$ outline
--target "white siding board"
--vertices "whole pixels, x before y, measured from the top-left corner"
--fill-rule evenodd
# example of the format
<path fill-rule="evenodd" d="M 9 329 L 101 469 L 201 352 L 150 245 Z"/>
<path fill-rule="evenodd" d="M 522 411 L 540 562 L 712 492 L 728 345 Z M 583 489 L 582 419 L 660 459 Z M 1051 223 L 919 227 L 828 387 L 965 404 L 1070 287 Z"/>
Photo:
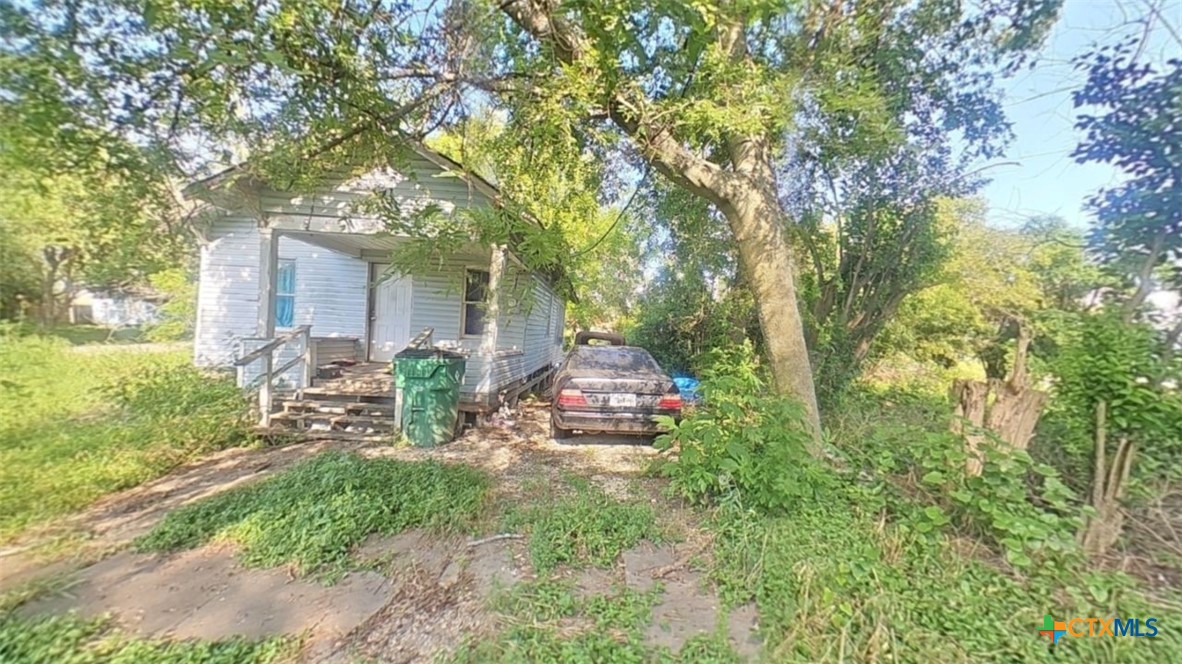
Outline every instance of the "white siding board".
<path fill-rule="evenodd" d="M 207 242 L 201 247 L 200 274 L 198 289 L 198 306 L 194 342 L 194 360 L 198 366 L 224 366 L 230 364 L 237 354 L 240 339 L 256 334 L 258 309 L 259 245 L 257 224 L 253 219 L 227 217 L 215 221 L 207 233 Z"/>
<path fill-rule="evenodd" d="M 228 218 L 214 223 L 207 235 L 209 241 L 202 247 L 194 351 L 195 363 L 202 366 L 227 366 L 239 355 L 241 341 L 257 335 L 259 278 L 259 237 L 256 223 L 250 219 Z M 367 265 L 361 260 L 289 237 L 280 237 L 279 256 L 281 260 L 294 260 L 296 264 L 296 292 L 293 326 L 311 325 L 314 336 L 364 338 L 366 331 L 366 299 Z"/>
<path fill-rule="evenodd" d="M 420 271 L 412 276 L 411 334 L 417 334 L 425 328 L 433 328 L 433 343 L 438 346 L 454 349 L 467 354 L 467 360 L 464 380 L 461 390 L 463 395 L 487 394 L 491 388 L 485 379 L 485 358 L 479 355 L 480 336 L 461 336 L 462 289 L 464 270 L 469 267 L 488 270 L 488 256 L 465 255 L 450 256 L 432 269 Z"/>
<path fill-rule="evenodd" d="M 293 326 L 311 325 L 313 336 L 365 338 L 367 323 L 367 295 L 368 265 L 365 261 L 289 237 L 281 237 L 279 243 L 279 259 L 295 261 L 296 294 Z"/>
<path fill-rule="evenodd" d="M 508 307 L 501 320 L 501 333 L 498 337 L 498 355 L 494 362 L 492 384 L 498 389 L 524 379 L 540 369 L 560 362 L 562 357 L 560 338 L 556 331 L 561 329 L 561 320 L 552 320 L 563 304 L 549 284 L 535 275 L 529 275 L 517 267 L 514 276 L 525 281 L 518 281 L 514 290 L 517 301 L 514 306 Z M 521 351 L 515 354 L 510 351 Z"/>
<path fill-rule="evenodd" d="M 475 207 L 489 205 L 490 201 L 461 178 L 446 174 L 439 168 L 425 159 L 415 156 L 407 164 L 407 170 L 414 175 L 407 176 L 388 168 L 378 169 L 358 176 L 345 168 L 329 173 L 312 191 L 293 193 L 265 187 L 259 191 L 261 209 L 267 214 L 311 218 L 350 219 L 365 222 L 380 228 L 380 221 L 362 208 L 362 204 L 372 197 L 375 191 L 382 191 L 384 196 L 392 197 L 403 212 L 408 214 L 434 203 L 447 213 L 457 208 Z"/>

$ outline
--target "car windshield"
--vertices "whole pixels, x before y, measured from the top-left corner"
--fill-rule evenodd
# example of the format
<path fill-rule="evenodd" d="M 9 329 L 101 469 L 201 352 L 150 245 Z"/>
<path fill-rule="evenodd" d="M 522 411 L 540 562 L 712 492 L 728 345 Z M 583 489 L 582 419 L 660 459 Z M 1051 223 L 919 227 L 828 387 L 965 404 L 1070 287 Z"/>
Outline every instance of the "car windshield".
<path fill-rule="evenodd" d="M 569 368 L 581 370 L 603 370 L 639 372 L 661 372 L 660 368 L 650 354 L 642 348 L 621 346 L 580 346 L 575 349 L 570 360 Z"/>

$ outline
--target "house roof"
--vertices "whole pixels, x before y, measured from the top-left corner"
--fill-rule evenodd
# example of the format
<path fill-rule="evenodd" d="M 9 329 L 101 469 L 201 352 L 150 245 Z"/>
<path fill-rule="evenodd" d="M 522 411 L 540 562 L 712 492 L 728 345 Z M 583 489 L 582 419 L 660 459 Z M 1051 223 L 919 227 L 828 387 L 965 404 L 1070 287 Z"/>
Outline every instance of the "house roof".
<path fill-rule="evenodd" d="M 416 154 L 444 171 L 452 172 L 487 198 L 494 206 L 504 209 L 507 201 L 498 187 L 479 175 L 467 169 L 460 163 L 426 146 L 419 141 L 406 137 L 400 137 L 401 141 Z M 190 198 L 196 197 L 200 191 L 211 191 L 219 189 L 234 180 L 236 175 L 244 175 L 254 178 L 248 171 L 249 161 L 244 161 L 201 179 L 193 181 L 182 189 L 183 195 Z M 537 271 L 550 278 L 552 282 L 563 287 L 570 301 L 578 302 L 578 297 L 562 264 L 554 264 Z M 522 214 L 523 218 L 541 228 L 541 223 L 528 214 Z"/>

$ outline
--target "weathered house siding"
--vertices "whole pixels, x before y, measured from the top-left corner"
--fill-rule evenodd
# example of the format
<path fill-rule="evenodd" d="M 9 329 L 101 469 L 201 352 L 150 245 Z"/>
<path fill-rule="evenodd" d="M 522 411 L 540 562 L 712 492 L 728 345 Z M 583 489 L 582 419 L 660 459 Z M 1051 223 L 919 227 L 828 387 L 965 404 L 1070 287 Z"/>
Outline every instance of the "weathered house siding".
<path fill-rule="evenodd" d="M 194 360 L 198 366 L 222 366 L 230 364 L 237 354 L 240 340 L 256 333 L 258 316 L 259 242 L 257 234 L 257 223 L 254 219 L 227 217 L 219 219 L 208 228 L 201 251 L 196 325 L 194 339 Z"/>
<path fill-rule="evenodd" d="M 288 237 L 281 237 L 279 241 L 279 260 L 294 259 L 296 264 L 296 290 L 293 326 L 311 325 L 313 336 L 366 338 L 368 264 L 364 261 L 332 250 Z"/>
<path fill-rule="evenodd" d="M 417 155 L 408 162 L 414 178 L 383 168 L 360 176 L 340 169 L 309 193 L 291 194 L 264 187 L 256 188 L 257 205 L 251 213 L 233 210 L 212 222 L 206 231 L 207 243 L 202 247 L 197 326 L 194 344 L 195 361 L 202 365 L 228 366 L 258 334 L 261 248 L 257 214 L 279 233 L 278 258 L 295 261 L 295 326 L 310 324 L 312 337 L 357 337 L 362 360 L 368 349 L 371 263 L 385 263 L 398 240 L 380 232 L 382 223 L 357 205 L 380 189 L 406 213 L 433 204 L 446 212 L 465 207 L 490 205 L 490 201 L 461 178 L 443 174 L 441 168 Z M 458 349 L 469 356 L 462 390 L 467 400 L 486 401 L 480 395 L 490 395 L 561 359 L 560 336 L 553 334 L 554 312 L 563 305 L 548 283 L 511 260 L 504 278 L 515 286 L 513 301 L 503 303 L 498 325 L 496 352 L 486 357 L 480 353 L 484 335 L 461 335 L 464 268 L 489 269 L 490 251 L 478 249 L 457 253 L 411 276 L 410 328 L 412 336 L 430 326 L 435 345 Z"/>
<path fill-rule="evenodd" d="M 259 261 L 260 247 L 257 223 L 246 219 L 224 219 L 214 223 L 207 235 L 210 241 L 202 247 L 194 355 L 197 365 L 227 365 L 238 354 L 241 340 L 257 335 Z M 364 261 L 289 237 L 279 239 L 279 259 L 295 261 L 296 294 L 293 326 L 310 325 L 315 336 L 344 336 L 364 339 L 366 332 L 366 301 L 367 265 Z"/>
<path fill-rule="evenodd" d="M 410 158 L 407 164 L 412 176 L 407 176 L 386 167 L 359 175 L 344 169 L 339 169 L 328 174 L 313 191 L 296 195 L 267 188 L 261 192 L 260 201 L 263 210 L 272 215 L 282 215 L 304 219 L 311 218 L 340 219 L 339 232 L 353 232 L 349 222 L 379 222 L 376 217 L 359 208 L 360 204 L 376 190 L 384 190 L 387 196 L 397 201 L 400 209 L 407 215 L 435 203 L 446 213 L 458 207 L 464 208 L 489 205 L 488 198 L 473 189 L 463 178 L 443 174 L 439 168 L 424 158 L 416 155 Z"/>

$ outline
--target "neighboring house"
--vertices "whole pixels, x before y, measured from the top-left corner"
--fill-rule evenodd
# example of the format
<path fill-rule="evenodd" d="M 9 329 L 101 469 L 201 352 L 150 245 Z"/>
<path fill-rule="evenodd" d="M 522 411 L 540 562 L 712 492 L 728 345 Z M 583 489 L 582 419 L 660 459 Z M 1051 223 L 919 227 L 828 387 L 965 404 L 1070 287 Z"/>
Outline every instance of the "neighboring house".
<path fill-rule="evenodd" d="M 388 274 L 391 251 L 407 238 L 389 235 L 382 220 L 366 214 L 359 203 L 377 193 L 396 202 L 399 210 L 416 210 L 432 203 L 449 215 L 460 209 L 499 204 L 499 192 L 490 183 L 465 173 L 458 164 L 418 144 L 408 144 L 413 155 L 399 172 L 385 167 L 349 177 L 344 170 L 308 191 L 282 191 L 235 168 L 189 186 L 185 195 L 209 203 L 213 209 L 203 220 L 194 356 L 198 366 L 224 367 L 287 331 L 309 325 L 314 366 L 336 360 L 386 364 L 424 329 L 431 329 L 434 346 L 455 349 L 468 356 L 460 406 L 469 411 L 495 408 L 506 390 L 538 380 L 560 361 L 565 301 L 556 282 L 563 277 L 526 271 L 510 248 L 472 245 L 415 274 Z M 272 367 L 307 349 L 296 348 L 276 353 Z M 243 383 L 260 373 L 257 368 L 238 372 Z M 310 385 L 310 377 L 296 376 L 292 380 Z"/>
<path fill-rule="evenodd" d="M 136 290 L 103 289 L 96 288 L 79 290 L 71 302 L 70 315 L 70 322 L 77 324 L 92 324 L 108 328 L 137 327 L 158 323 L 160 319 L 159 305 L 164 301 L 164 297 L 155 293 Z"/>

